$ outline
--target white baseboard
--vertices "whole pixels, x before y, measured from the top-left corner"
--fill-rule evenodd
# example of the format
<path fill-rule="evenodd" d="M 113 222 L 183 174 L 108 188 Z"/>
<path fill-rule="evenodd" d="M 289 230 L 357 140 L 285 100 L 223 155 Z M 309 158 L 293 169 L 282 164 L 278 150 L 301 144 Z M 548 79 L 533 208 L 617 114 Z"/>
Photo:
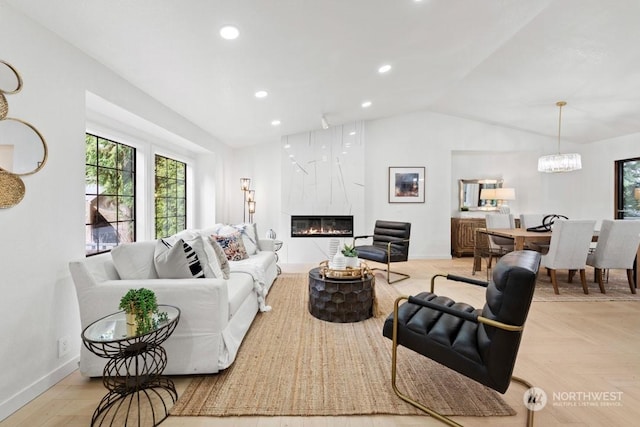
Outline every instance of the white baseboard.
<path fill-rule="evenodd" d="M 79 356 L 73 358 L 56 369 L 18 392 L 0 404 L 0 422 L 7 418 L 16 411 L 47 390 L 77 369 L 78 369 Z"/>

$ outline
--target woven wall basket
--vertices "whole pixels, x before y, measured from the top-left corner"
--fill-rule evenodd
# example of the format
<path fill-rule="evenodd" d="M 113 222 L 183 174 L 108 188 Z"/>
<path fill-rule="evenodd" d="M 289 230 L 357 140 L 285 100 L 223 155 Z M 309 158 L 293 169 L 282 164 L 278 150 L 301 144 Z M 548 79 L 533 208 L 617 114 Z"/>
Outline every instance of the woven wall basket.
<path fill-rule="evenodd" d="M 0 208 L 9 208 L 14 206 L 22 200 L 25 194 L 25 187 L 24 183 L 20 177 L 13 174 L 2 171 L 0 171 L 0 187 L 2 190 L 0 193 Z"/>

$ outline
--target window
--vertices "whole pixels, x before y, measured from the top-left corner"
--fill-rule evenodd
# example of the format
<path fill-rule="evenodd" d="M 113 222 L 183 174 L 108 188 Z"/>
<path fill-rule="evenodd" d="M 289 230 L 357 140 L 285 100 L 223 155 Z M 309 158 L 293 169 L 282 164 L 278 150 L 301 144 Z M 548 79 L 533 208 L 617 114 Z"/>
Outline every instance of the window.
<path fill-rule="evenodd" d="M 623 219 L 640 218 L 640 158 L 620 160 L 615 162 L 615 181 L 616 185 L 615 192 L 616 219 Z"/>
<path fill-rule="evenodd" d="M 155 230 L 156 238 L 160 238 L 172 235 L 186 228 L 186 164 L 176 160 L 157 155 L 155 157 Z"/>
<path fill-rule="evenodd" d="M 86 195 L 85 221 L 86 225 L 86 255 L 106 252 L 121 243 L 135 241 L 135 189 L 136 181 L 135 176 L 136 150 L 132 147 L 94 135 L 87 133 L 85 137 L 86 163 L 85 175 Z"/>

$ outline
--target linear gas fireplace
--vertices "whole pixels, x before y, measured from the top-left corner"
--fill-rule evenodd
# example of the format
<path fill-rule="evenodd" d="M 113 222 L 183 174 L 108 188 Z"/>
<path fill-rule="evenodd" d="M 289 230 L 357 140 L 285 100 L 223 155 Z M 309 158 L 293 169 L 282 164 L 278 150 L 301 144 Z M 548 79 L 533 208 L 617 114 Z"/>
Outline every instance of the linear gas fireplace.
<path fill-rule="evenodd" d="M 313 216 L 309 215 L 303 216 L 291 215 L 291 237 L 353 237 L 353 215 Z"/>

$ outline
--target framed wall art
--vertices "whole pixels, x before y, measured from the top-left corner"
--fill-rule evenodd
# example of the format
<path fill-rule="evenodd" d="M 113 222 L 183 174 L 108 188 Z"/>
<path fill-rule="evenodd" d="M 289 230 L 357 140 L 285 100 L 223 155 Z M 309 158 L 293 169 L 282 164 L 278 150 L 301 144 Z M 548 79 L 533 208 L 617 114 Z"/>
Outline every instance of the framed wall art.
<path fill-rule="evenodd" d="M 389 167 L 389 203 L 425 203 L 425 167 Z"/>

